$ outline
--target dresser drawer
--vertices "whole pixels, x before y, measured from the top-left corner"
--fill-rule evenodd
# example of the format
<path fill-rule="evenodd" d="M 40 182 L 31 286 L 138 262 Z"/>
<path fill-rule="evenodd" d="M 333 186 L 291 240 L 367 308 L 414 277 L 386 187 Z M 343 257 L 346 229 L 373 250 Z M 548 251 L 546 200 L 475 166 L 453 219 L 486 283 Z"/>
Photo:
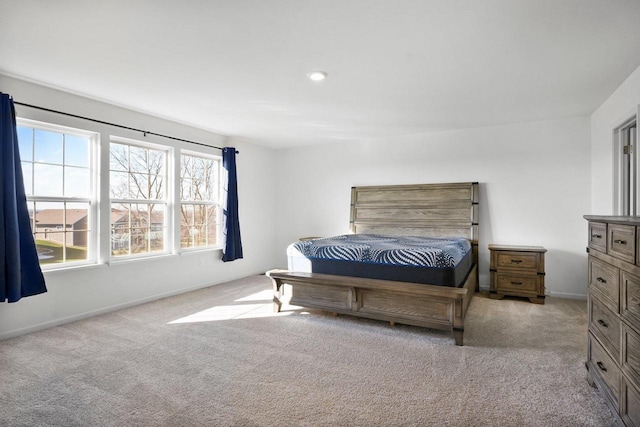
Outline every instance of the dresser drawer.
<path fill-rule="evenodd" d="M 589 297 L 589 330 L 598 338 L 609 353 L 613 356 L 615 360 L 619 360 L 620 351 L 621 323 L 618 317 L 595 297 L 591 295 Z"/>
<path fill-rule="evenodd" d="M 604 382 L 608 390 L 601 390 L 608 394 L 615 407 L 618 408 L 620 385 L 620 381 L 621 377 L 619 368 L 599 343 L 593 336 L 589 335 L 589 357 L 590 369 L 594 369 L 597 372 Z"/>
<path fill-rule="evenodd" d="M 538 289 L 539 279 L 537 275 L 531 275 L 512 273 L 508 273 L 496 272 L 498 273 L 493 273 L 496 281 L 496 290 L 500 292 L 501 291 L 512 293 L 522 292 L 533 293 L 537 293 Z"/>
<path fill-rule="evenodd" d="M 635 262 L 636 227 L 634 226 L 615 224 L 608 224 L 607 253 L 612 256 L 632 264 Z"/>
<path fill-rule="evenodd" d="M 531 253 L 523 252 L 515 252 L 501 251 L 496 253 L 495 264 L 493 268 L 498 270 L 513 269 L 521 270 L 542 271 L 540 264 L 540 256 L 538 253 L 530 252 Z"/>
<path fill-rule="evenodd" d="M 600 294 L 602 302 L 606 304 L 615 313 L 619 313 L 619 269 L 590 256 L 589 259 L 589 285 L 591 290 L 594 290 Z"/>
<path fill-rule="evenodd" d="M 640 336 L 628 326 L 623 323 L 622 326 L 622 359 L 621 368 L 625 374 L 631 378 L 636 384 L 640 385 Z"/>
<path fill-rule="evenodd" d="M 587 366 L 589 383 L 598 387 L 602 393 L 608 405 L 616 415 L 619 425 L 640 427 L 640 216 L 619 216 L 615 217 L 593 216 L 584 216 L 589 221 L 588 276 L 588 327 Z"/>
<path fill-rule="evenodd" d="M 607 231 L 607 227 L 606 223 L 589 222 L 589 247 L 599 251 L 606 254 L 607 245 L 606 244 Z"/>
<path fill-rule="evenodd" d="M 626 426 L 633 427 L 640 427 L 640 391 L 635 387 L 627 382 L 626 379 L 623 379 L 622 386 L 622 390 L 620 406 L 620 415 Z"/>
<path fill-rule="evenodd" d="M 626 272 L 622 271 L 621 295 L 620 310 L 622 317 L 632 323 L 639 324 L 640 322 L 640 277 L 634 275 Z"/>

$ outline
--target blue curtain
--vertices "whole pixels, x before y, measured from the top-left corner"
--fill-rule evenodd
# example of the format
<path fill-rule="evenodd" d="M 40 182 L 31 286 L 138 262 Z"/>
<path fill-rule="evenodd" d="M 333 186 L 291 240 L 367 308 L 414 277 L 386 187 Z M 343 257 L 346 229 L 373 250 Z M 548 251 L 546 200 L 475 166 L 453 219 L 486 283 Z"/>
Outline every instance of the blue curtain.
<path fill-rule="evenodd" d="M 0 213 L 0 302 L 15 302 L 25 297 L 47 292 L 43 275 L 40 268 L 35 244 L 32 233 L 26 199 L 19 153 L 14 104 L 10 96 L 0 92 Z"/>
<path fill-rule="evenodd" d="M 222 261 L 225 262 L 243 258 L 238 211 L 238 196 L 236 166 L 236 149 L 233 147 L 225 147 L 222 151 L 222 156 L 224 173 L 223 182 L 224 187 L 223 202 L 223 217 L 224 245 Z"/>

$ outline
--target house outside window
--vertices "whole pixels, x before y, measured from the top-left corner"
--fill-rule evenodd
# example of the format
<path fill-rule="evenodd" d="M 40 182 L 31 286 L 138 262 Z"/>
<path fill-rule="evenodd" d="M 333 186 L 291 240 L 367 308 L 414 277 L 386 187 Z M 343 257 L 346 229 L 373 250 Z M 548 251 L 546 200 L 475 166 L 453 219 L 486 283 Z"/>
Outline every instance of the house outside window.
<path fill-rule="evenodd" d="M 219 202 L 220 166 L 220 157 L 206 156 L 199 153 L 183 152 L 180 158 L 180 243 L 181 249 L 216 247 L 220 245 L 219 240 L 220 233 L 219 226 L 220 222 L 219 218 L 221 213 Z"/>
<path fill-rule="evenodd" d="M 17 129 L 21 162 L 28 208 L 39 260 L 43 268 L 51 267 L 72 263 L 93 263 L 96 259 L 96 206 L 97 182 L 94 157 L 97 149 L 98 137 L 96 133 L 22 119 L 19 119 Z"/>
<path fill-rule="evenodd" d="M 118 258 L 162 253 L 169 251 L 167 210 L 168 202 L 168 163 L 170 151 L 167 147 L 120 139 L 113 138 L 110 144 L 110 225 L 111 257 Z"/>

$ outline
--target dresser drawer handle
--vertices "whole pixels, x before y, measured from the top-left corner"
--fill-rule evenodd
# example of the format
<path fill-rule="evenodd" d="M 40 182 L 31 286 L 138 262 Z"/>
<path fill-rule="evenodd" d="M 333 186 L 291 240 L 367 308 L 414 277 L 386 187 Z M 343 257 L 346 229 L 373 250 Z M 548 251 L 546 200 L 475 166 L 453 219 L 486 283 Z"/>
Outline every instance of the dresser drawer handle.
<path fill-rule="evenodd" d="M 604 321 L 601 319 L 600 318 L 597 322 L 602 326 L 606 328 L 608 328 L 608 324 Z"/>
<path fill-rule="evenodd" d="M 517 260 L 511 259 L 511 263 L 513 263 L 517 264 L 522 263 L 522 260 Z"/>
<path fill-rule="evenodd" d="M 592 236 L 591 237 L 595 239 L 601 239 L 602 237 L 602 235 L 600 234 L 592 234 Z"/>
<path fill-rule="evenodd" d="M 602 363 L 603 362 L 598 361 L 597 364 L 598 368 L 603 371 L 606 372 L 607 372 L 607 370 Z"/>
<path fill-rule="evenodd" d="M 520 282 L 517 282 L 511 281 L 511 284 L 514 285 L 521 285 L 524 283 Z"/>
<path fill-rule="evenodd" d="M 618 240 L 614 240 L 614 243 L 624 245 L 628 244 L 627 243 L 627 241 L 625 240 L 616 239 Z"/>
<path fill-rule="evenodd" d="M 599 282 L 603 283 L 607 283 L 607 281 L 601 277 L 597 277 L 596 281 L 597 280 Z"/>

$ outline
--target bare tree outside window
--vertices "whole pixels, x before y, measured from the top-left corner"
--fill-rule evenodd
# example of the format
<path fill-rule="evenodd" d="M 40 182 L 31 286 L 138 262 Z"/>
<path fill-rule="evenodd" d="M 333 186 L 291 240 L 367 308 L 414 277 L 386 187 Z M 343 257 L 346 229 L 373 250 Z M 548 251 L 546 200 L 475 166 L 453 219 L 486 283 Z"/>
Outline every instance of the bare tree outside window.
<path fill-rule="evenodd" d="M 181 161 L 180 198 L 180 221 L 181 225 L 180 244 L 181 248 L 192 248 L 218 245 L 218 222 L 219 208 L 218 204 L 219 160 L 212 158 L 190 155 L 182 155 Z"/>
<path fill-rule="evenodd" d="M 167 156 L 166 151 L 128 144 L 112 142 L 110 146 L 110 185 L 111 207 L 111 253 L 115 256 L 122 256 L 165 251 L 165 242 L 167 193 L 166 186 Z"/>

